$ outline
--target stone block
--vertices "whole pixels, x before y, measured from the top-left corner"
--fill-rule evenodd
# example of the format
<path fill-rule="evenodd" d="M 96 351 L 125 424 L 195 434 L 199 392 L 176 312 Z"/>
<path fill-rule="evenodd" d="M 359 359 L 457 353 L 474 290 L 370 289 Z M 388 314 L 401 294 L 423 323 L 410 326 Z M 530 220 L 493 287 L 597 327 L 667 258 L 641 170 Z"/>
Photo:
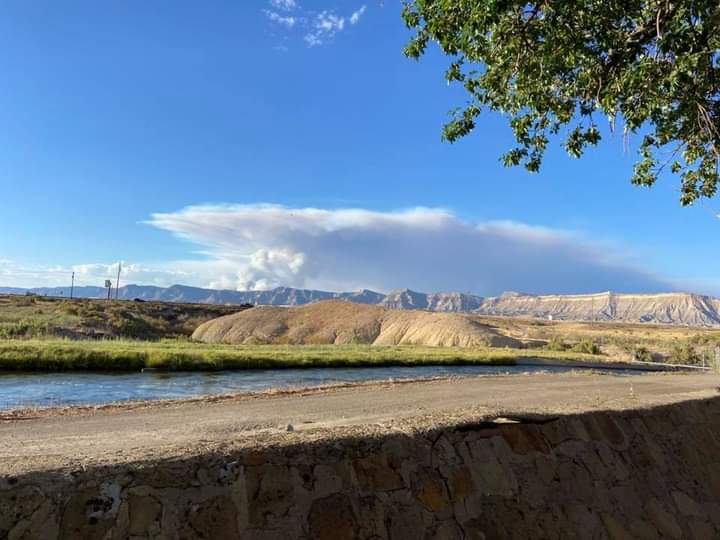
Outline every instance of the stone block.
<path fill-rule="evenodd" d="M 438 472 L 433 469 L 424 467 L 419 469 L 413 481 L 412 489 L 415 496 L 425 509 L 437 515 L 440 520 L 449 517 L 451 508 L 450 501 L 444 481 Z"/>
<path fill-rule="evenodd" d="M 42 504 L 45 496 L 36 488 L 28 486 L 23 486 L 5 491 L 0 491 L 0 538 L 7 538 L 15 528 L 24 530 L 29 527 L 29 520 L 32 515 Z M 20 523 L 27 520 L 27 524 Z M 15 534 L 19 534 L 17 530 Z"/>
<path fill-rule="evenodd" d="M 718 538 L 717 530 L 712 525 L 706 521 L 695 519 L 690 519 L 688 523 L 690 531 L 690 535 L 693 540 L 701 540 L 714 539 Z"/>
<path fill-rule="evenodd" d="M 549 447 L 544 437 L 542 432 L 537 425 L 519 424 L 502 425 L 500 429 L 503 437 L 510 447 L 513 453 L 523 455 L 533 452 L 548 453 Z"/>
<path fill-rule="evenodd" d="M 116 512 L 119 507 L 119 500 L 115 500 L 111 494 L 104 493 L 100 486 L 76 491 L 68 500 L 63 510 L 60 528 L 60 540 L 89 540 L 102 539 L 108 532 L 114 524 Z"/>
<path fill-rule="evenodd" d="M 498 496 L 506 498 L 515 496 L 518 491 L 518 483 L 513 471 L 510 467 L 504 466 L 497 462 L 491 463 L 479 463 L 470 467 L 476 484 L 483 495 L 488 496 Z"/>
<path fill-rule="evenodd" d="M 248 507 L 248 522 L 250 527 L 262 528 L 275 521 L 280 517 L 286 515 L 295 502 L 290 470 L 287 466 L 266 465 L 264 466 L 247 467 L 245 472 Z"/>
<path fill-rule="evenodd" d="M 455 501 L 461 501 L 476 491 L 476 486 L 470 470 L 467 466 L 463 465 L 450 468 L 446 473 L 447 483 L 450 493 L 451 498 Z"/>
<path fill-rule="evenodd" d="M 633 538 L 640 540 L 655 540 L 658 538 L 659 534 L 656 528 L 646 520 L 642 519 L 636 519 L 630 523 L 629 530 Z"/>
<path fill-rule="evenodd" d="M 454 521 L 444 521 L 427 531 L 423 537 L 427 540 L 464 540 L 465 537 L 462 530 Z"/>
<path fill-rule="evenodd" d="M 678 509 L 683 516 L 705 518 L 705 513 L 702 507 L 695 501 L 685 493 L 678 491 L 672 491 L 672 497 Z"/>
<path fill-rule="evenodd" d="M 149 534 L 153 534 L 159 531 L 162 517 L 162 505 L 155 497 L 147 496 L 129 495 L 128 501 L 129 534 L 137 536 L 145 536 Z"/>
<path fill-rule="evenodd" d="M 682 537 L 682 531 L 674 515 L 665 508 L 662 505 L 656 498 L 651 498 L 645 505 L 645 509 L 647 518 L 658 530 L 664 537 L 678 539 Z"/>
<path fill-rule="evenodd" d="M 602 514 L 602 521 L 605 527 L 609 540 L 632 540 L 633 537 L 623 524 L 618 520 L 617 516 L 606 514 Z"/>
<path fill-rule="evenodd" d="M 318 540 L 353 540 L 358 538 L 358 524 L 356 516 L 348 496 L 341 494 L 334 494 L 327 497 L 313 501 L 308 518 L 309 529 L 311 538 Z"/>
<path fill-rule="evenodd" d="M 198 538 L 215 539 L 234 539 L 239 537 L 237 510 L 230 496 L 219 496 L 198 504 L 193 505 L 185 515 L 180 533 L 180 539 L 194 539 Z"/>
<path fill-rule="evenodd" d="M 390 467 L 386 454 L 382 453 L 375 453 L 366 457 L 360 458 L 353 462 L 353 467 L 358 483 L 359 487 L 363 492 L 384 491 L 398 489 L 404 486 L 404 482 L 401 476 L 397 471 Z"/>

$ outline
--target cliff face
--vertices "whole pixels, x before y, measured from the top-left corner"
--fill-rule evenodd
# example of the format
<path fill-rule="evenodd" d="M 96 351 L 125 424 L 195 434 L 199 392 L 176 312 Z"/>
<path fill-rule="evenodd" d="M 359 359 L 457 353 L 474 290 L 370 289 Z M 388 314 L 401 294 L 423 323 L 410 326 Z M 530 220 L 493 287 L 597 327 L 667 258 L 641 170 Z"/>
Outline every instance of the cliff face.
<path fill-rule="evenodd" d="M 283 287 L 265 291 L 238 291 L 206 289 L 176 285 L 167 288 L 128 285 L 119 289 L 119 299 L 141 299 L 151 301 L 221 304 L 244 304 L 283 306 L 301 306 L 324 300 L 340 299 L 359 304 L 377 305 L 389 309 L 416 310 L 492 315 L 552 318 L 557 320 L 639 322 L 711 327 L 720 326 L 720 299 L 688 293 L 641 294 L 621 294 L 609 292 L 585 295 L 534 295 L 523 293 L 506 293 L 497 297 L 482 297 L 459 292 L 425 293 L 404 289 L 385 294 L 369 290 L 339 293 L 318 290 Z M 89 287 L 75 289 L 75 297 L 104 298 L 108 292 L 104 289 Z M 31 289 L 36 294 L 53 296 L 67 296 L 67 289 Z M 24 294 L 25 289 L 0 288 L 0 294 Z"/>
<path fill-rule="evenodd" d="M 720 326 L 720 300 L 705 296 L 683 293 L 651 294 L 619 294 L 608 292 L 594 295 L 561 295 L 539 296 L 516 294 L 484 299 L 480 307 L 475 310 L 478 314 L 493 315 L 540 317 L 559 320 L 641 322 L 701 326 Z"/>

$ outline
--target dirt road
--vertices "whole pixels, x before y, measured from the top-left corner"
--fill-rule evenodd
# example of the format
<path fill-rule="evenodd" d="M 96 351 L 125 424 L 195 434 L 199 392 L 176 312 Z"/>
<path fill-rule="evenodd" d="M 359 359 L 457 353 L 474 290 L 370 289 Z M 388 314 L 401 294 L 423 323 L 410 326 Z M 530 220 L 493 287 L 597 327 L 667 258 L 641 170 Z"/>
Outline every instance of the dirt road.
<path fill-rule="evenodd" d="M 253 445 L 258 446 L 286 441 L 302 441 L 335 436 L 380 434 L 390 431 L 424 429 L 447 423 L 539 414 L 552 415 L 590 410 L 636 408 L 719 395 L 720 376 L 704 374 L 657 374 L 626 377 L 580 374 L 542 374 L 372 384 L 283 394 L 106 407 L 33 412 L 0 415 L 0 475 L 18 474 L 32 470 L 81 468 L 92 465 L 156 460 Z"/>

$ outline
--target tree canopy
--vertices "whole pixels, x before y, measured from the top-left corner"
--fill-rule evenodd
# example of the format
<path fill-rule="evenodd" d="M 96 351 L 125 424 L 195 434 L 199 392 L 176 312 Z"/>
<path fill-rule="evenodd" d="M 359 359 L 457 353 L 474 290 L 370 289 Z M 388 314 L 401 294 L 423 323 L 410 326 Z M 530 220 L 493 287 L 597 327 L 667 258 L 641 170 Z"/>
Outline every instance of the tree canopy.
<path fill-rule="evenodd" d="M 402 15 L 413 35 L 405 50 L 406 55 L 419 60 L 432 40 L 451 58 L 446 80 L 462 84 L 470 97 L 464 107 L 455 110 L 442 135 L 451 143 L 472 132 L 484 108 L 506 114 L 518 145 L 503 156 L 505 165 L 522 165 L 530 171 L 538 171 L 551 136 L 562 136 L 564 147 L 571 156 L 580 157 L 588 146 L 596 145 L 602 140 L 598 122 L 607 119 L 613 131 L 619 122 L 624 136 L 639 134 L 638 158 L 632 174 L 632 183 L 651 187 L 664 169 L 680 176 L 680 202 L 687 206 L 702 197 L 713 197 L 718 189 L 720 148 L 720 0 L 550 0 L 538 3 L 513 0 L 407 0 Z"/>

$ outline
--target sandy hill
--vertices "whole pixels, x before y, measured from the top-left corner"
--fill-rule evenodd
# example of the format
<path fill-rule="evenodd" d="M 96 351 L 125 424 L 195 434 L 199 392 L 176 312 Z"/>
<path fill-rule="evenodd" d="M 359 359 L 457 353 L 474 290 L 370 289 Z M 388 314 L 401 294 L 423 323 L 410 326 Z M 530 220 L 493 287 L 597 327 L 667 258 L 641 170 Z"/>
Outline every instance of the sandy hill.
<path fill-rule="evenodd" d="M 422 311 L 391 310 L 379 306 L 358 304 L 348 301 L 331 300 L 300 307 L 283 307 L 261 306 L 206 322 L 197 328 L 192 337 L 197 340 L 210 343 L 246 344 L 253 343 L 326 344 L 345 344 L 358 343 L 380 345 L 473 346 L 521 346 L 519 341 L 501 334 L 491 327 L 468 315 Z"/>

